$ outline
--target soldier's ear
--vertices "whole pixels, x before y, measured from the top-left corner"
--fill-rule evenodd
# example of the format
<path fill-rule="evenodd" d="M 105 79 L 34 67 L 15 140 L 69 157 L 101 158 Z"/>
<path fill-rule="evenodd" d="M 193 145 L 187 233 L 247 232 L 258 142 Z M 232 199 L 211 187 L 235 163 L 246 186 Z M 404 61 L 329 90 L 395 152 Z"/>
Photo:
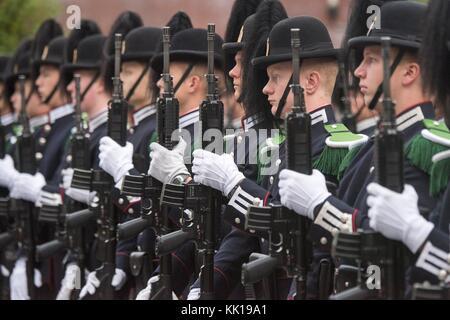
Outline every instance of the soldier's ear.
<path fill-rule="evenodd" d="M 421 73 L 421 69 L 419 63 L 415 62 L 407 62 L 402 69 L 402 85 L 407 86 L 408 86 L 416 82 L 416 81 L 420 81 Z"/>
<path fill-rule="evenodd" d="M 313 95 L 320 88 L 321 84 L 325 79 L 322 79 L 322 76 L 317 71 L 313 70 L 306 72 L 305 83 L 304 89 L 306 94 L 311 95 Z"/>

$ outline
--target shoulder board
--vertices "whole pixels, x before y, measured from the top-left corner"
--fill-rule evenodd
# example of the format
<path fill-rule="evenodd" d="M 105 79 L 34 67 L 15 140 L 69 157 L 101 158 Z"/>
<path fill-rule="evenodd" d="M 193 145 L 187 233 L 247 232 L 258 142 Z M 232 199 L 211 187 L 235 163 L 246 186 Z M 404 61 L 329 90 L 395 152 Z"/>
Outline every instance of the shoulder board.
<path fill-rule="evenodd" d="M 344 162 L 350 163 L 352 159 L 357 152 L 351 152 L 352 156 L 348 156 L 350 150 L 354 149 L 368 141 L 368 137 L 366 135 L 353 133 L 343 124 L 337 123 L 339 124 L 328 124 L 324 126 L 326 131 L 331 135 L 325 141 L 326 144 L 324 149 L 318 158 L 314 161 L 313 166 L 316 169 L 320 171 L 324 174 L 338 178 L 339 174 L 343 169 L 342 167 Z"/>
<path fill-rule="evenodd" d="M 344 124 L 339 123 L 335 124 L 328 124 L 324 126 L 326 131 L 331 135 L 326 139 L 326 145 L 331 148 L 345 148 L 349 150 L 353 148 L 363 144 L 367 142 L 369 138 L 363 134 L 356 134 L 351 132 Z"/>
<path fill-rule="evenodd" d="M 405 153 L 408 160 L 415 166 L 430 175 L 430 193 L 433 197 L 437 195 L 446 188 L 450 174 L 450 163 L 448 151 L 450 147 L 450 133 L 445 124 L 440 122 L 429 119 L 426 119 L 422 121 L 425 128 L 420 133 L 413 137 L 406 147 Z"/>
<path fill-rule="evenodd" d="M 423 119 L 423 123 L 425 127 L 421 132 L 422 136 L 426 139 L 435 143 L 440 144 L 447 147 L 450 147 L 450 132 L 445 123 L 429 119 Z"/>

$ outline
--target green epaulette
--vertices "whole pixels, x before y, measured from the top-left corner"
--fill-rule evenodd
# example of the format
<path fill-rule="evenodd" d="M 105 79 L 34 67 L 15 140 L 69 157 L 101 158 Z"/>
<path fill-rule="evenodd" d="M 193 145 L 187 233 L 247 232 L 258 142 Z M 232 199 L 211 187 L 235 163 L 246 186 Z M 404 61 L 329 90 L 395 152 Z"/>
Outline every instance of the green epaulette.
<path fill-rule="evenodd" d="M 335 124 L 325 124 L 325 130 L 331 135 L 325 140 L 326 146 L 318 158 L 313 164 L 314 168 L 322 172 L 323 174 L 332 176 L 339 177 L 339 173 L 345 171 L 356 153 L 360 146 L 368 141 L 368 136 L 351 132 L 344 124 L 339 123 Z"/>
<path fill-rule="evenodd" d="M 430 175 L 430 194 L 434 196 L 438 195 L 441 191 L 445 189 L 448 183 L 450 175 L 450 160 L 445 156 L 450 148 L 450 132 L 445 123 L 429 119 L 424 119 L 423 122 L 425 128 L 410 141 L 407 146 L 405 151 L 407 159 L 415 166 Z"/>
<path fill-rule="evenodd" d="M 279 150 L 279 146 L 285 141 L 286 137 L 281 131 L 272 137 L 267 138 L 265 142 L 258 148 L 257 157 L 257 169 L 258 173 L 257 178 L 257 183 L 259 184 L 262 182 L 263 176 L 261 173 L 262 169 L 271 163 L 271 159 L 275 150 Z"/>

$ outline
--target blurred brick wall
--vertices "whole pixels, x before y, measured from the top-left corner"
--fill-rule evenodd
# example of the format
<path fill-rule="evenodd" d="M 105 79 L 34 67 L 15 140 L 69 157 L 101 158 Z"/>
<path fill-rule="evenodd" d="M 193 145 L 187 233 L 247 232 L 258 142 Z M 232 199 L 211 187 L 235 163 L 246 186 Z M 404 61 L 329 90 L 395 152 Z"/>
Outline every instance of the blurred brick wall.
<path fill-rule="evenodd" d="M 104 33 L 107 33 L 112 23 L 119 13 L 125 10 L 131 10 L 139 13 L 144 21 L 144 24 L 150 26 L 161 26 L 165 24 L 175 12 L 181 10 L 187 12 L 191 18 L 195 27 L 206 27 L 209 22 L 215 23 L 217 32 L 222 35 L 224 34 L 227 22 L 234 0 L 61 0 L 64 11 L 60 14 L 59 21 L 64 24 L 68 16 L 65 12 L 68 5 L 78 5 L 81 9 L 82 18 L 93 19 L 97 21 Z M 335 45 L 339 46 L 345 28 L 350 0 L 337 0 L 339 3 L 339 9 L 335 19 L 331 19 L 327 9 L 327 0 L 280 0 L 286 8 L 287 12 L 290 17 L 301 15 L 310 15 L 318 18 L 326 24 L 329 30 Z"/>

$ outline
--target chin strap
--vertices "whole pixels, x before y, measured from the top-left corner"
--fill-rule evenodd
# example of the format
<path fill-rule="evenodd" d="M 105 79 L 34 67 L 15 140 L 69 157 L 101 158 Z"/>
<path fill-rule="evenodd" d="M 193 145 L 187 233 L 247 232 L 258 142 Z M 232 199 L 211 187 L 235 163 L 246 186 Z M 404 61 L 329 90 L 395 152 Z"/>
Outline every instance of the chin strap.
<path fill-rule="evenodd" d="M 182 84 L 187 78 L 191 72 L 195 65 L 194 63 L 191 63 L 187 66 L 189 67 L 185 70 L 177 84 L 175 85 L 174 90 L 174 94 L 176 93 L 181 86 Z"/>
<path fill-rule="evenodd" d="M 293 76 L 291 75 L 290 79 L 287 84 L 283 94 L 278 104 L 277 110 L 275 115 L 275 119 L 281 119 L 281 114 L 285 106 L 287 98 L 291 90 L 291 87 Z"/>
<path fill-rule="evenodd" d="M 373 110 L 376 106 L 383 92 L 383 87 L 382 82 L 378 87 L 378 88 L 368 107 L 370 109 L 368 110 Z M 401 47 L 390 69 L 390 74 L 392 78 L 392 76 L 404 55 L 405 54 L 405 50 Z"/>

